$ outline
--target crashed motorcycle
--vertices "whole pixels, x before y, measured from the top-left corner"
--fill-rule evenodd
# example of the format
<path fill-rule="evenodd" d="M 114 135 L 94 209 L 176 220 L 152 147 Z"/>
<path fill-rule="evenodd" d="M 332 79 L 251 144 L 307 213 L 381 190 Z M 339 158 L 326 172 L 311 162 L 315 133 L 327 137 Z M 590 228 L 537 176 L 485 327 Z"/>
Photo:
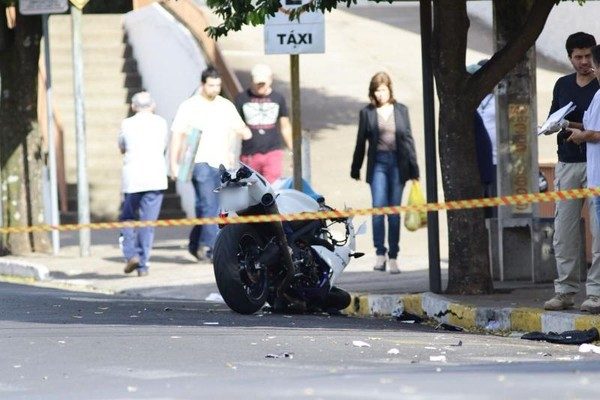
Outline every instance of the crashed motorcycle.
<path fill-rule="evenodd" d="M 233 311 L 244 314 L 252 314 L 268 303 L 275 312 L 336 311 L 348 307 L 352 299 L 348 293 L 333 285 L 347 266 L 351 258 L 358 258 L 364 254 L 355 252 L 355 236 L 364 232 L 364 223 L 356 232 L 351 218 L 328 219 L 228 224 L 221 226 L 213 251 L 213 264 L 216 281 L 219 291 L 226 303 Z M 312 197 L 302 192 L 291 189 L 274 190 L 265 178 L 243 163 L 238 169 L 229 171 L 221 167 L 221 185 L 216 189 L 222 216 L 274 215 L 332 210 L 319 195 Z M 332 226 L 340 227 L 344 233 L 334 232 Z"/>

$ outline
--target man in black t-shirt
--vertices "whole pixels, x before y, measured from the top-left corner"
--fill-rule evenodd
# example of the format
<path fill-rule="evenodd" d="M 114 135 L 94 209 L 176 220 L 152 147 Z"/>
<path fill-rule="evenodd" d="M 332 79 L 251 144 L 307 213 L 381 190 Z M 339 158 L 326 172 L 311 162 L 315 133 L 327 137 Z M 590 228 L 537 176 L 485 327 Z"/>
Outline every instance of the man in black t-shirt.
<path fill-rule="evenodd" d="M 282 174 L 284 152 L 283 147 L 292 148 L 292 130 L 284 97 L 272 89 L 273 74 L 270 68 L 263 64 L 258 64 L 252 70 L 252 83 L 250 88 L 239 94 L 235 100 L 236 108 L 252 132 L 252 139 L 242 141 L 241 155 L 240 160 L 262 175 L 271 183 L 278 179 Z"/>
<path fill-rule="evenodd" d="M 558 277 L 555 281 L 555 296 L 543 304 L 546 310 L 560 310 L 569 308 L 574 305 L 573 298 L 579 290 L 580 254 L 585 243 L 580 241 L 580 224 L 583 199 L 579 200 L 557 201 L 556 206 L 553 243 L 557 267 Z M 596 45 L 595 38 L 591 35 L 581 32 L 569 36 L 566 42 L 567 53 L 575 72 L 560 78 L 555 84 L 550 114 L 572 101 L 577 108 L 565 117 L 570 128 L 583 129 L 582 121 L 583 115 L 599 87 L 592 71 L 591 56 L 591 48 Z M 586 188 L 586 143 L 578 145 L 568 140 L 569 134 L 566 129 L 557 134 L 558 154 L 558 162 L 555 168 L 555 190 Z M 587 276 L 586 287 L 587 297 L 580 307 L 582 311 L 593 312 L 600 309 L 600 236 L 597 231 L 592 201 L 590 204 L 590 227 L 594 238 L 592 246 L 593 260 Z"/>

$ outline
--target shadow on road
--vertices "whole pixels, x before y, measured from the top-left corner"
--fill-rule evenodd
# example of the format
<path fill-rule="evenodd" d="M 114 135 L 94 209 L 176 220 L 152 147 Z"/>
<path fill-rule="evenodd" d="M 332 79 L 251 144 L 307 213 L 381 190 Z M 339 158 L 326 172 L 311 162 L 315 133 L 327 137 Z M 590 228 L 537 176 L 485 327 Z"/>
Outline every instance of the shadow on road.
<path fill-rule="evenodd" d="M 163 326 L 197 326 L 205 329 L 231 327 L 266 328 L 367 329 L 412 329 L 421 330 L 430 328 L 403 324 L 391 319 L 357 318 L 322 313 L 316 314 L 289 315 L 273 314 L 267 311 L 261 311 L 253 315 L 241 315 L 233 312 L 224 304 L 198 301 L 104 295 L 93 293 L 83 293 L 13 284 L 0 283 L 0 296 L 3 300 L 0 304 L 0 325 L 6 326 L 7 321 L 23 323 L 36 323 L 62 326 L 69 325 L 111 325 L 146 326 L 150 325 Z"/>

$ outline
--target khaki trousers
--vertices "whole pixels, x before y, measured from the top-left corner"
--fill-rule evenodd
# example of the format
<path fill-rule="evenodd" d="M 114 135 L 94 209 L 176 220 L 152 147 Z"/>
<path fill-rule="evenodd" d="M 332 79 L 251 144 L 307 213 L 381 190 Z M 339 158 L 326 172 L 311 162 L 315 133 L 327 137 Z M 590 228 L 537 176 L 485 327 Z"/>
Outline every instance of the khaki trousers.
<path fill-rule="evenodd" d="M 588 201 L 590 213 L 590 226 L 586 228 L 591 230 L 593 237 L 592 251 L 593 259 L 591 267 L 588 271 L 586 283 L 586 289 L 587 295 L 600 296 L 600 240 L 599 229 L 592 199 L 581 199 L 556 202 L 553 243 L 556 261 L 558 276 L 555 282 L 555 293 L 578 293 L 580 285 L 580 255 L 585 242 L 581 243 L 580 230 L 581 213 L 584 201 Z M 586 163 L 569 163 L 557 162 L 555 169 L 555 190 L 566 190 L 586 187 Z"/>

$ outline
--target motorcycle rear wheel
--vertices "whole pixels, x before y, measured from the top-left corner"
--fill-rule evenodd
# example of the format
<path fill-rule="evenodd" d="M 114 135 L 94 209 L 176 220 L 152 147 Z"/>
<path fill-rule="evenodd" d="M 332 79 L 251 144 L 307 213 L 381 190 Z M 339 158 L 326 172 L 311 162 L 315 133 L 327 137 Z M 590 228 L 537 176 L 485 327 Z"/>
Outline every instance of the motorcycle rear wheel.
<path fill-rule="evenodd" d="M 268 281 L 266 268 L 257 268 L 257 260 L 261 250 L 265 244 L 265 240 L 254 227 L 246 224 L 227 225 L 220 231 L 214 246 L 213 259 L 214 272 L 218 289 L 226 303 L 233 311 L 243 314 L 251 314 L 259 310 L 265 304 L 268 293 Z"/>

